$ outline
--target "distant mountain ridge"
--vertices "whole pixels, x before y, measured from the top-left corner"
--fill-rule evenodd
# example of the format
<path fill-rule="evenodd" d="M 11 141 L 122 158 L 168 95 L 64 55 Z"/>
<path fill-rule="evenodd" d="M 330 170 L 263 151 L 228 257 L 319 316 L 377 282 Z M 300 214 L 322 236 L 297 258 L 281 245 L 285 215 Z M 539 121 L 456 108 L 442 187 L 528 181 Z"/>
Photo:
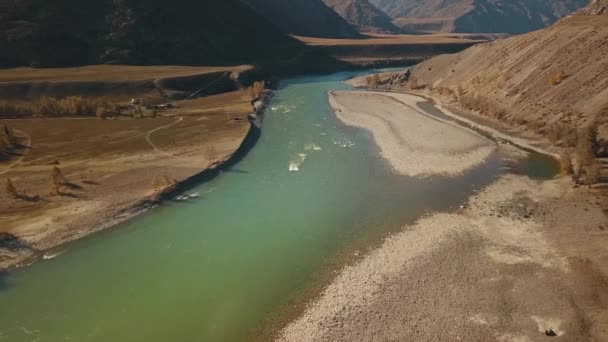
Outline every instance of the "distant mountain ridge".
<path fill-rule="evenodd" d="M 284 33 L 240 0 L 174 0 L 170 2 L 163 0 L 0 0 L 0 66 L 71 66 L 103 63 L 157 65 L 170 64 L 195 65 L 263 64 L 274 68 L 303 58 L 310 49 Z"/>
<path fill-rule="evenodd" d="M 290 34 L 301 36 L 325 38 L 355 38 L 359 36 L 359 32 L 353 27 L 343 18 L 330 8 L 321 0 L 242 0 L 247 3 L 259 13 L 264 16 L 284 32 Z"/>
<path fill-rule="evenodd" d="M 324 0 L 324 2 L 341 16 L 348 22 L 355 27 L 361 32 L 390 33 L 397 33 L 401 30 L 392 23 L 392 18 L 374 6 L 367 0 Z"/>
<path fill-rule="evenodd" d="M 429 31 L 475 33 L 498 33 L 521 34 L 546 27 L 589 3 L 589 0 L 512 0 L 508 1 L 496 0 L 371 0 L 372 3 L 395 19 L 394 23 L 405 30 L 414 31 Z"/>

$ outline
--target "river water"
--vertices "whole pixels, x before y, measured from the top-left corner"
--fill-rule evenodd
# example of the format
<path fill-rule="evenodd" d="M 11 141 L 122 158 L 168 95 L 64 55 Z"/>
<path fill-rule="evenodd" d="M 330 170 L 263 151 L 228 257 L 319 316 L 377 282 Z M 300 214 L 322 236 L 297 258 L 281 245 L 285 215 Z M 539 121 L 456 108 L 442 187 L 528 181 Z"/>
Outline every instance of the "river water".
<path fill-rule="evenodd" d="M 0 341 L 154 342 L 159 341 L 243 341 L 269 317 L 279 317 L 286 304 L 319 284 L 336 262 L 433 210 L 449 210 L 457 207 L 474 191 L 496 179 L 505 170 L 501 156 L 496 153 L 482 166 L 456 179 L 437 177 L 418 179 L 394 175 L 365 131 L 347 127 L 338 122 L 328 103 L 327 91 L 348 88 L 342 81 L 355 73 L 340 73 L 328 76 L 298 78 L 284 81 L 269 105 L 259 141 L 243 160 L 214 179 L 191 189 L 200 196 L 187 201 L 170 201 L 116 228 L 69 245 L 57 258 L 0 276 Z M 549 169 L 551 162 L 533 155 L 522 167 L 534 171 Z"/>

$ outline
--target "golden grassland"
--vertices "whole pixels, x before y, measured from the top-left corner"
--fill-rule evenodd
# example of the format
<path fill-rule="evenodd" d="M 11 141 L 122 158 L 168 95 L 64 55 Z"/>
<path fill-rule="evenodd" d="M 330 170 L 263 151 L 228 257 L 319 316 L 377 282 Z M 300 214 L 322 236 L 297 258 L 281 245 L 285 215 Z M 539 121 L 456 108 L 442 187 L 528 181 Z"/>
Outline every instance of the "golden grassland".
<path fill-rule="evenodd" d="M 479 35 L 455 34 L 447 34 L 411 35 L 402 34 L 398 35 L 378 34 L 373 34 L 369 33 L 366 39 L 335 39 L 293 36 L 297 39 L 311 46 L 329 46 L 352 45 L 362 46 L 369 45 L 399 45 L 422 44 L 436 44 L 463 43 L 480 42 L 485 40 L 479 39 Z"/>
<path fill-rule="evenodd" d="M 131 81 L 185 76 L 226 71 L 245 71 L 252 67 L 247 65 L 219 67 L 177 66 L 138 66 L 116 65 L 93 65 L 89 66 L 68 68 L 47 68 L 43 69 L 29 68 L 17 68 L 0 70 L 0 83 L 61 82 L 72 82 L 93 81 L 97 82 L 120 81 Z"/>
<path fill-rule="evenodd" d="M 93 232 L 126 213 L 138 211 L 140 206 L 170 187 L 199 173 L 233 154 L 251 129 L 246 116 L 252 111 L 251 100 L 264 94 L 264 82 L 255 82 L 248 87 L 235 81 L 234 87 L 242 89 L 220 93 L 186 100 L 172 100 L 156 89 L 148 93 L 140 92 L 142 103 L 130 104 L 131 94 L 117 95 L 116 89 L 96 85 L 112 82 L 150 81 L 211 73 L 203 82 L 207 83 L 229 72 L 251 70 L 250 66 L 222 67 L 177 67 L 90 66 L 79 68 L 55 69 L 33 69 L 25 68 L 0 70 L 0 85 L 23 83 L 28 87 L 37 82 L 74 82 L 77 87 L 65 89 L 79 91 L 79 84 L 94 84 L 81 95 L 63 94 L 59 97 L 35 97 L 29 101 L 23 98 L 3 98 L 0 103 L 0 232 L 21 241 L 26 248 L 5 254 L 0 245 L 0 268 L 12 265 L 31 256 L 32 251 L 50 248 Z M 194 87 L 201 87 L 197 78 Z M 170 105 L 158 107 L 159 103 Z"/>

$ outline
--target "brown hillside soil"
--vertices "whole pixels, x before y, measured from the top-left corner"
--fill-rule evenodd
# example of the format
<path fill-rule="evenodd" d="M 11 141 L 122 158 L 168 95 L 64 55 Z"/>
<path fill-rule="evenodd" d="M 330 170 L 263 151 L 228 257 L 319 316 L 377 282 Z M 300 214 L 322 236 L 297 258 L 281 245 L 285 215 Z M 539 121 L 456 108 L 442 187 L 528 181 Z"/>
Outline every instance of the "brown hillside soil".
<path fill-rule="evenodd" d="M 152 201 L 164 190 L 196 174 L 231 155 L 239 146 L 250 129 L 246 114 L 251 112 L 250 98 L 245 90 L 196 99 L 176 102 L 178 107 L 160 113 L 158 117 L 109 119 L 87 118 L 40 118 L 0 120 L 0 125 L 8 124 L 25 143 L 26 137 L 31 140 L 30 148 L 19 151 L 22 155 L 0 162 L 0 176 L 3 186 L 0 192 L 0 242 L 0 269 L 40 255 L 40 252 L 107 227 L 136 213 Z M 59 167 L 67 183 L 61 186 L 57 195 L 52 179 L 53 167 Z M 9 176 L 22 198 L 14 199 L 5 191 L 4 182 Z"/>
<path fill-rule="evenodd" d="M 495 119 L 511 126 L 533 132 L 551 140 L 554 145 L 567 146 L 567 137 L 575 133 L 577 129 L 595 122 L 599 125 L 600 139 L 608 139 L 608 47 L 608 16 L 572 16 L 549 28 L 524 35 L 500 40 L 475 46 L 459 54 L 438 56 L 412 68 L 412 75 L 417 78 L 418 90 L 430 91 L 444 102 L 458 103 L 491 119 Z"/>

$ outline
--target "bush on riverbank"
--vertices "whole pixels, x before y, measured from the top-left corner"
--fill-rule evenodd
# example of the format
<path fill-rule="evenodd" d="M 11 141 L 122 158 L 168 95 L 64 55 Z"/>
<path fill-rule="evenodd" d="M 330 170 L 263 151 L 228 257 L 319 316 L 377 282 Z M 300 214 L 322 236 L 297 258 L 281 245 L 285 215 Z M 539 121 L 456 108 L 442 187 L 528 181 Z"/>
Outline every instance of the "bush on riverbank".
<path fill-rule="evenodd" d="M 598 182 L 600 179 L 601 168 L 597 160 L 598 141 L 597 136 L 597 124 L 593 124 L 578 131 L 576 138 L 576 146 L 573 148 L 568 147 L 562 155 L 560 161 L 562 174 L 570 175 L 575 185 L 583 183 L 590 186 Z"/>
<path fill-rule="evenodd" d="M 60 99 L 49 97 L 44 97 L 36 101 L 22 103 L 3 100 L 0 100 L 0 118 L 14 118 L 37 117 L 93 117 L 102 111 L 107 113 L 117 109 L 116 105 L 103 99 L 92 99 L 75 96 Z"/>
<path fill-rule="evenodd" d="M 247 92 L 250 97 L 254 100 L 256 99 L 260 99 L 263 95 L 265 90 L 265 82 L 263 81 L 255 81 L 251 86 L 247 88 Z"/>

